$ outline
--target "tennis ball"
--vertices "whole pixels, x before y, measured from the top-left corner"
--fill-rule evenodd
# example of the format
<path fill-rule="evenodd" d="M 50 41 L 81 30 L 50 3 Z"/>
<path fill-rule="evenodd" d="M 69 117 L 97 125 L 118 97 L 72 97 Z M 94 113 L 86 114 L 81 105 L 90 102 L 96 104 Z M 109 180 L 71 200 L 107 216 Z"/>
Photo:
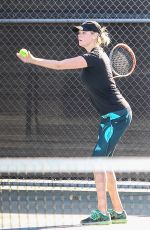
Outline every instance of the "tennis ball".
<path fill-rule="evenodd" d="M 28 51 L 27 50 L 23 48 L 23 49 L 20 50 L 19 53 L 22 57 L 26 58 L 28 55 Z"/>

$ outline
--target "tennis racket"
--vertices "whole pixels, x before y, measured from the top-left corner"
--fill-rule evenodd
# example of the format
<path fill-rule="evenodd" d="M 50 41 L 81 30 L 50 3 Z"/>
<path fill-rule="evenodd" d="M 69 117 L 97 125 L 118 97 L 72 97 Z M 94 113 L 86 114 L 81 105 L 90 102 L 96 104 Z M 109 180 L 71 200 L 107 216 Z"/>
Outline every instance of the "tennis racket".
<path fill-rule="evenodd" d="M 111 51 L 109 56 L 111 65 L 112 71 L 114 75 L 114 78 L 121 77 L 125 77 L 130 76 L 133 72 L 135 68 L 136 64 L 136 59 L 135 55 L 133 51 L 128 45 L 123 43 L 120 43 L 115 46 L 114 47 Z"/>

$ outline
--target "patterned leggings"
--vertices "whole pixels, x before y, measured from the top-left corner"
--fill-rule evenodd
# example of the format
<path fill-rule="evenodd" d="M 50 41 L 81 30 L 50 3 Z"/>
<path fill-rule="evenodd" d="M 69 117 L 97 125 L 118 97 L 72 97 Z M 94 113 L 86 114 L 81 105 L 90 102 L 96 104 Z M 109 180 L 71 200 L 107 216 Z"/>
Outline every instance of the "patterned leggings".
<path fill-rule="evenodd" d="M 98 140 L 93 152 L 92 156 L 96 156 L 109 157 L 113 156 L 113 153 L 117 144 L 129 125 L 130 125 L 132 118 L 132 113 L 131 109 L 125 109 L 121 110 L 109 113 L 101 117 L 101 121 L 99 125 L 99 131 Z"/>

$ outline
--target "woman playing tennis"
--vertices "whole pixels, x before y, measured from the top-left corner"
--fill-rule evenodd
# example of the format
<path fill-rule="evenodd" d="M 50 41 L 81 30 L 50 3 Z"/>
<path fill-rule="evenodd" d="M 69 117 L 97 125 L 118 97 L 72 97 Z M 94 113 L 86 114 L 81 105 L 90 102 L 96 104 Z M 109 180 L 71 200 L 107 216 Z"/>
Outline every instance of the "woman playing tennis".
<path fill-rule="evenodd" d="M 48 60 L 34 57 L 28 50 L 28 56 L 24 59 L 18 52 L 17 54 L 18 58 L 25 63 L 28 63 L 56 70 L 75 69 L 82 69 L 81 75 L 81 79 L 87 91 L 91 102 L 96 109 L 100 119 L 98 139 L 92 154 L 93 157 L 112 157 L 116 146 L 118 142 L 131 122 L 132 118 L 132 112 L 130 106 L 118 89 L 114 80 L 109 58 L 104 51 L 103 47 L 108 45 L 110 42 L 109 34 L 105 28 L 100 26 L 97 22 L 93 21 L 83 23 L 79 26 L 73 26 L 73 32 L 77 33 L 79 45 L 86 50 L 85 54 L 75 57 L 59 61 L 57 60 Z M 94 172 L 94 176 L 96 187 L 98 203 L 96 209 L 92 211 L 89 217 L 81 221 L 81 224 L 85 225 L 98 224 L 123 223 L 127 223 L 127 216 L 120 199 L 117 188 L 117 183 L 115 173 L 111 171 L 105 172 Z M 108 190 L 112 203 L 112 209 L 108 211 L 107 202 L 107 192 Z"/>

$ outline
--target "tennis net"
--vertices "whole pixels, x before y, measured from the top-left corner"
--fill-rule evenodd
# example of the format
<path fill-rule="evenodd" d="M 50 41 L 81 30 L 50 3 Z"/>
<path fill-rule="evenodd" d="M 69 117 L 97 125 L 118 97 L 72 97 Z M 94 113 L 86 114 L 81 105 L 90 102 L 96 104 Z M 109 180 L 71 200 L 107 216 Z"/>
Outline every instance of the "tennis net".
<path fill-rule="evenodd" d="M 93 177 L 93 172 L 101 172 L 114 170 L 116 172 L 118 188 L 123 205 L 130 218 L 134 216 L 146 217 L 150 217 L 150 158 L 146 157 L 135 158 L 125 158 L 122 157 L 118 158 L 36 158 L 0 158 L 0 229 L 24 229 L 61 229 L 65 228 L 70 229 L 74 228 L 81 229 L 80 223 L 81 219 L 87 217 L 93 209 L 97 208 L 97 200 L 95 184 Z M 108 207 L 111 208 L 111 201 L 108 194 Z M 97 229 L 96 226 L 92 226 L 91 229 Z M 88 229 L 86 226 L 82 229 Z"/>

